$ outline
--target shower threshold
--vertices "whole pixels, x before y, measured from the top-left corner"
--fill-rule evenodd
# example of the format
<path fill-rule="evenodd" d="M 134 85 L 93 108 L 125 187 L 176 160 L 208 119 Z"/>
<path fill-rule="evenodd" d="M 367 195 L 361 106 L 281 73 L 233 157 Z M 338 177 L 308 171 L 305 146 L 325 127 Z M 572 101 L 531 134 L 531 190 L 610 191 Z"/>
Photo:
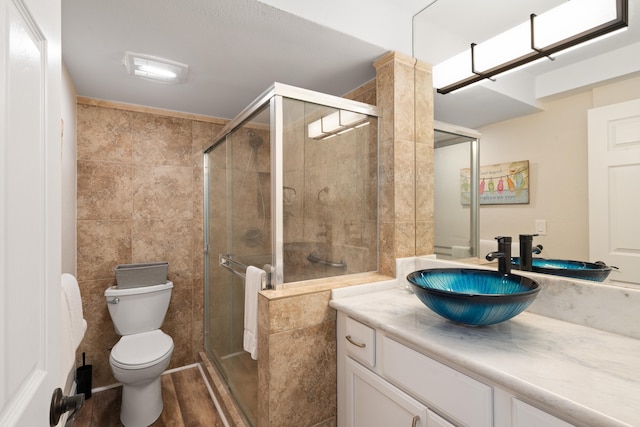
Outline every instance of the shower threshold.
<path fill-rule="evenodd" d="M 242 354 L 246 352 L 243 351 L 241 351 L 233 353 L 220 357 L 221 360 L 223 360 L 231 358 L 242 355 Z"/>

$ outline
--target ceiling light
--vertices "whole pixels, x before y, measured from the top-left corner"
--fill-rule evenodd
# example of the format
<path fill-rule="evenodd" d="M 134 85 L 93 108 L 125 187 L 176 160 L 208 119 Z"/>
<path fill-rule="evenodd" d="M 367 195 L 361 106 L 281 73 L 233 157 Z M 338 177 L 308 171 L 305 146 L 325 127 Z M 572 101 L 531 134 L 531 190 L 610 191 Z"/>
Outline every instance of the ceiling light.
<path fill-rule="evenodd" d="M 308 137 L 315 139 L 326 139 L 337 134 L 341 134 L 358 127 L 368 124 L 368 122 L 364 122 L 368 117 L 364 114 L 343 110 L 338 110 L 313 122 L 308 125 Z"/>
<path fill-rule="evenodd" d="M 439 94 L 445 94 L 532 62 L 545 57 L 554 60 L 552 55 L 628 26 L 628 0 L 570 0 L 538 16 L 531 13 L 529 20 L 480 44 L 472 43 L 470 49 L 433 67 L 434 84 Z"/>
<path fill-rule="evenodd" d="M 126 52 L 122 62 L 130 75 L 157 82 L 172 84 L 182 83 L 186 78 L 188 71 L 188 65 L 166 59 L 138 53 Z"/>
<path fill-rule="evenodd" d="M 321 127 L 323 134 L 328 134 L 333 133 L 341 128 L 340 123 L 340 115 L 339 110 L 333 113 L 326 116 L 321 119 Z"/>
<path fill-rule="evenodd" d="M 322 124 L 321 120 L 316 120 L 308 125 L 308 137 L 314 139 L 315 139 L 324 135 L 322 131 Z"/>

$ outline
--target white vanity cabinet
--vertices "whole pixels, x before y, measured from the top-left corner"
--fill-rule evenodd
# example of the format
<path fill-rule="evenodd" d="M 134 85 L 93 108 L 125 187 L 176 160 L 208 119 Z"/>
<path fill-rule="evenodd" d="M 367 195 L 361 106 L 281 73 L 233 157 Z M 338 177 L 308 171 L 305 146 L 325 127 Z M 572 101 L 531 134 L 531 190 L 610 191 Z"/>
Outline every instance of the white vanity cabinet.
<path fill-rule="evenodd" d="M 493 409 L 491 388 L 395 341 L 382 333 L 339 312 L 338 317 L 338 427 L 453 427 L 457 426 L 480 427 L 491 427 Z"/>
<path fill-rule="evenodd" d="M 549 427 L 572 427 L 568 423 L 520 400 L 515 396 L 499 387 L 492 387 L 427 356 L 399 342 L 395 337 L 357 321 L 339 311 L 337 320 L 338 380 L 338 427 Z"/>

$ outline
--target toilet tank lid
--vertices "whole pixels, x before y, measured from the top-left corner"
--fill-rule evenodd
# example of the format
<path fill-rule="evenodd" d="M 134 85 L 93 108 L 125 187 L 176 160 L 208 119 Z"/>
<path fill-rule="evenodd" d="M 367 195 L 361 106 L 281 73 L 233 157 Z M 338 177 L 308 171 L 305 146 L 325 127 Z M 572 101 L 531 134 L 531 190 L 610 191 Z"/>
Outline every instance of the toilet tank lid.
<path fill-rule="evenodd" d="M 117 285 L 112 286 L 106 289 L 104 295 L 107 297 L 117 297 L 125 295 L 132 295 L 155 292 L 171 289 L 175 286 L 173 284 L 171 281 L 167 281 L 167 282 L 163 284 L 147 286 L 127 288 L 123 289 L 119 289 Z"/>

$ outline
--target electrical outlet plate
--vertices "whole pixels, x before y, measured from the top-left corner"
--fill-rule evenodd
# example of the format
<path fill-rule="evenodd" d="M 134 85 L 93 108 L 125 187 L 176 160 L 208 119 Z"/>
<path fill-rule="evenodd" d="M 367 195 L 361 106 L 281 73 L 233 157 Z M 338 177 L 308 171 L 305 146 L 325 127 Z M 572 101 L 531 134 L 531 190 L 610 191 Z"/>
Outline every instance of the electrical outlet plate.
<path fill-rule="evenodd" d="M 536 234 L 541 235 L 546 235 L 547 231 L 547 227 L 546 220 L 535 220 L 535 230 Z"/>

